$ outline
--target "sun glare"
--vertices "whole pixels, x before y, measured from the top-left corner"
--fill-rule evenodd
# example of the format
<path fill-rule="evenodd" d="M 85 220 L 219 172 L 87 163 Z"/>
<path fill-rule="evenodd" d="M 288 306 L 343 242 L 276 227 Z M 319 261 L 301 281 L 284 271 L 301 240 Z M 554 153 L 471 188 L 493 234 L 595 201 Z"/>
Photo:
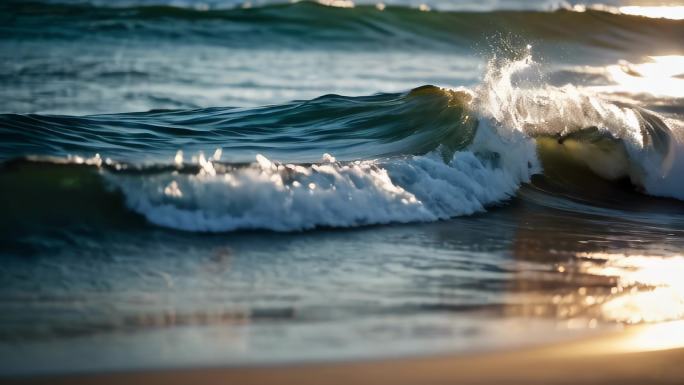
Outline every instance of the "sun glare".
<path fill-rule="evenodd" d="M 676 5 L 678 6 L 623 6 L 617 7 L 600 4 L 589 5 L 578 4 L 569 8 L 573 11 L 578 12 L 585 12 L 589 10 L 605 12 L 616 14 L 621 14 L 653 18 L 662 18 L 676 20 L 680 20 L 684 19 L 684 6 Z"/>
<path fill-rule="evenodd" d="M 614 294 L 607 297 L 601 304 L 601 315 L 607 320 L 621 322 L 630 324 L 644 322 L 659 322 L 676 320 L 684 316 L 684 264 L 684 257 L 676 256 L 664 258 L 651 256 L 602 253 L 583 253 L 578 256 L 585 261 L 582 266 L 581 270 L 588 274 L 615 278 L 617 283 Z"/>
<path fill-rule="evenodd" d="M 668 56 L 651 56 L 647 62 L 636 64 L 621 60 L 618 64 L 606 66 L 605 70 L 608 74 L 613 82 L 618 83 L 614 86 L 605 86 L 599 87 L 602 91 L 615 92 L 626 92 L 640 94 L 649 94 L 658 96 L 679 97 L 684 97 L 684 56 L 676 55 Z"/>
<path fill-rule="evenodd" d="M 679 348 L 684 346 L 684 321 L 675 321 L 649 325 L 648 326 L 637 330 L 626 338 L 614 346 L 618 350 L 629 352 L 637 352 L 672 349 Z"/>
<path fill-rule="evenodd" d="M 663 18 L 676 20 L 680 20 L 684 19 L 684 6 L 623 6 L 618 8 L 620 13 L 638 16 L 641 16 L 653 18 Z"/>

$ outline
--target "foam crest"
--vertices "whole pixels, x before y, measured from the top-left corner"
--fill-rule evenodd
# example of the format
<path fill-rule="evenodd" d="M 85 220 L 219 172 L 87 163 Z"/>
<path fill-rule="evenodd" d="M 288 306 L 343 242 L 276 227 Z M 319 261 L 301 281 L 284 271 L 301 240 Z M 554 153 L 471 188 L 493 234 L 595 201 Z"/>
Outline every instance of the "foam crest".
<path fill-rule="evenodd" d="M 652 112 L 637 107 L 619 104 L 605 100 L 601 96 L 573 86 L 555 87 L 542 83 L 538 66 L 529 54 L 521 60 L 504 62 L 492 60 L 482 85 L 476 89 L 476 106 L 483 116 L 489 116 L 500 135 L 507 136 L 518 133 L 533 137 L 552 137 L 558 139 L 558 150 L 573 160 L 586 166 L 601 177 L 612 180 L 627 177 L 634 184 L 650 194 L 684 199 L 684 191 L 677 186 L 677 180 L 683 176 L 684 151 L 671 130 L 672 123 L 667 124 L 665 119 Z"/>
<path fill-rule="evenodd" d="M 258 154 L 255 162 L 247 166 L 217 172 L 209 160 L 204 159 L 198 174 L 162 173 L 135 177 L 111 173 L 107 175 L 108 180 L 124 192 L 128 206 L 155 224 L 184 230 L 217 232 L 244 229 L 266 229 L 280 231 L 304 230 L 323 226 L 346 227 L 375 224 L 432 221 L 484 211 L 486 206 L 502 201 L 513 195 L 521 183 L 528 180 L 533 170 L 528 167 L 530 152 L 527 142 L 504 142 L 487 128 L 479 130 L 473 149 L 488 149 L 480 152 L 458 151 L 446 162 L 438 150 L 423 156 L 338 163 L 331 155 L 326 154 L 321 162 L 312 165 L 282 164 Z M 508 148 L 506 158 L 522 157 L 514 161 L 504 160 L 490 147 L 483 144 L 494 140 L 501 149 Z M 525 170 L 517 169 L 518 164 L 525 164 Z M 511 170 L 504 165 L 516 165 Z"/>

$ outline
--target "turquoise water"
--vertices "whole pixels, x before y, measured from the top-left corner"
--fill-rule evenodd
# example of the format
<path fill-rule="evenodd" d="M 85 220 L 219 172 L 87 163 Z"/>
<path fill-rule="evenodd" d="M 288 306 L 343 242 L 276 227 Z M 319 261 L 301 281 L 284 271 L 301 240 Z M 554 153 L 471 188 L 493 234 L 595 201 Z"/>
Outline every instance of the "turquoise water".
<path fill-rule="evenodd" d="M 684 316 L 684 294 L 676 279 L 683 272 L 684 190 L 683 20 L 643 17 L 616 3 L 583 7 L 532 2 L 452 3 L 378 3 L 292 4 L 209 2 L 49 2 L 3 2 L 0 8 L 0 259 L 0 375 L 346 360 L 510 348 L 618 329 L 624 325 L 680 319 Z"/>

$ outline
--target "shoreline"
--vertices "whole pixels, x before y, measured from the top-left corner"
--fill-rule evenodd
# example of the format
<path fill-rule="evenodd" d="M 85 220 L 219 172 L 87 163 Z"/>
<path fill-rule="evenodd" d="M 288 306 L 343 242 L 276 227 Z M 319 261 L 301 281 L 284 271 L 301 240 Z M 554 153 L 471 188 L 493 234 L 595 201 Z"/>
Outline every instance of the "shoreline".
<path fill-rule="evenodd" d="M 5 378 L 2 383 L 31 384 L 169 384 L 225 384 L 258 385 L 281 384 L 314 385 L 361 384 L 421 385 L 454 383 L 467 384 L 623 384 L 647 385 L 684 383 L 684 320 L 669 323 L 631 327 L 608 335 L 523 349 L 466 355 L 451 355 L 416 358 L 386 359 L 367 361 L 262 366 L 235 368 L 199 368 L 70 375 Z"/>

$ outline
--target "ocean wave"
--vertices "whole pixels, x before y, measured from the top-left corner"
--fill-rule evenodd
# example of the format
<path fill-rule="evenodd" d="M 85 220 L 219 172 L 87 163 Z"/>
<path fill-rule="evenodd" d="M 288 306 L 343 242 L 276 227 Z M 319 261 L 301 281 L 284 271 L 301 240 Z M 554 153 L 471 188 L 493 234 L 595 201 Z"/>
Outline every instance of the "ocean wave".
<path fill-rule="evenodd" d="M 493 59 L 481 85 L 472 89 L 444 90 L 429 85 L 404 93 L 352 98 L 330 95 L 313 100 L 257 109 L 212 109 L 75 117 L 27 115 L 4 115 L 0 121 L 2 145 L 15 160 L 4 161 L 1 173 L 16 176 L 5 180 L 4 190 L 10 191 L 26 163 L 57 162 L 44 156 L 62 156 L 76 148 L 81 154 L 97 150 L 104 155 L 91 158 L 60 158 L 63 167 L 94 167 L 105 190 L 117 192 L 121 203 L 153 224 L 184 230 L 221 232 L 245 229 L 292 231 L 324 227 L 349 227 L 376 224 L 440 220 L 483 211 L 514 196 L 522 184 L 530 182 L 544 191 L 572 200 L 603 206 L 606 196 L 625 189 L 684 200 L 680 179 L 684 174 L 684 147 L 674 132 L 682 129 L 680 124 L 639 107 L 613 102 L 574 86 L 553 87 L 534 78 L 536 64 L 529 55 L 517 61 Z M 61 179 L 56 171 L 54 182 L 78 187 L 82 177 Z M 140 160 L 145 151 L 158 151 L 156 165 Z M 219 147 L 210 158 L 196 151 L 201 148 Z M 187 160 L 177 149 L 199 154 Z M 319 156 L 325 152 L 346 154 L 339 161 L 331 155 Z M 596 189 L 597 180 L 605 181 L 610 189 Z M 555 202 L 554 207 L 579 207 Z M 542 182 L 533 181 L 535 175 L 543 176 Z"/>
<path fill-rule="evenodd" d="M 327 6 L 312 2 L 300 2 L 292 4 L 268 4 L 251 8 L 200 9 L 167 5 L 152 5 L 117 7 L 103 7 L 90 4 L 76 4 L 12 1 L 1 3 L 0 10 L 6 15 L 0 36 L 15 39 L 76 39 L 95 38 L 102 41 L 137 36 L 139 40 L 182 39 L 185 44 L 200 42 L 233 47 L 274 46 L 307 49 L 313 44 L 342 45 L 348 49 L 391 45 L 398 47 L 405 45 L 442 49 L 446 46 L 470 48 L 474 45 L 488 44 L 493 36 L 509 36 L 525 41 L 552 42 L 564 41 L 605 49 L 633 51 L 645 46 L 657 46 L 663 50 L 680 48 L 684 29 L 684 21 L 641 17 L 596 7 L 572 8 L 560 7 L 550 11 L 510 10 L 496 10 L 487 12 L 423 10 L 404 6 L 359 5 L 350 9 Z"/>
<path fill-rule="evenodd" d="M 503 65 L 493 62 L 478 92 L 479 110 L 491 115 L 499 125 L 537 139 L 543 151 L 547 153 L 555 152 L 563 158 L 585 166 L 597 175 L 610 180 L 626 178 L 634 185 L 650 194 L 684 199 L 684 192 L 678 180 L 684 168 L 684 144 L 680 141 L 681 135 L 674 135 L 672 128 L 682 131 L 681 125 L 673 120 L 667 120 L 657 114 L 636 106 L 605 100 L 598 95 L 571 85 L 559 87 L 536 83 L 521 86 L 513 82 L 514 76 L 534 69 L 536 63 L 529 57 Z M 542 138 L 555 139 L 549 141 Z"/>
<path fill-rule="evenodd" d="M 469 151 L 449 152 L 441 147 L 425 155 L 396 157 L 374 160 L 340 162 L 326 154 L 322 161 L 312 164 L 285 164 L 271 161 L 261 155 L 251 164 L 226 164 L 215 162 L 220 152 L 209 158 L 200 155 L 197 165 L 184 166 L 180 152 L 174 166 L 135 167 L 104 160 L 98 156 L 90 159 L 75 157 L 68 159 L 32 158 L 5 162 L 0 170 L 0 181 L 18 191 L 28 191 L 18 205 L 26 204 L 28 212 L 11 210 L 3 222 L 15 225 L 29 217 L 33 223 L 42 205 L 35 205 L 33 195 L 69 196 L 72 191 L 75 197 L 88 198 L 85 207 L 118 202 L 154 224 L 182 230 L 219 232 L 243 229 L 266 229 L 280 231 L 293 231 L 324 227 L 352 227 L 375 224 L 431 221 L 480 212 L 513 196 L 521 183 L 526 182 L 538 168 L 534 159 L 534 146 L 527 138 L 503 139 L 488 129 L 480 128 Z M 68 198 L 56 200 L 50 210 L 66 217 L 57 219 L 67 221 L 74 213 L 69 203 L 75 199 Z M 105 210 L 94 222 L 106 222 L 109 210 Z M 43 180 L 46 173 L 51 175 L 52 180 Z"/>
<path fill-rule="evenodd" d="M 198 175 L 159 174 L 152 177 L 138 178 L 111 176 L 107 179 L 124 193 L 128 207 L 146 217 L 150 222 L 164 226 L 193 231 L 228 231 L 240 229 L 267 229 L 281 231 L 303 230 L 319 227 L 352 227 L 374 224 L 432 221 L 484 211 L 485 207 L 511 197 L 523 181 L 500 168 L 493 167 L 471 152 L 457 152 L 447 163 L 437 154 L 385 161 L 360 161 L 347 164 L 336 163 L 329 157 L 327 162 L 306 167 L 292 164 L 276 164 L 261 156 L 255 164 L 223 174 L 216 174 L 212 166 L 205 167 Z"/>
<path fill-rule="evenodd" d="M 222 147 L 225 162 L 251 162 L 257 153 L 275 157 L 282 161 L 301 162 L 314 162 L 326 151 L 343 160 L 368 159 L 395 155 L 424 154 L 441 145 L 454 150 L 463 148 L 470 143 L 475 132 L 476 122 L 466 111 L 470 94 L 425 85 L 405 93 L 353 97 L 326 95 L 314 99 L 258 108 L 213 108 L 83 116 L 72 116 L 25 114 L 0 114 L 0 160 L 26 155 L 62 156 L 68 153 L 91 156 L 97 152 L 104 158 L 110 157 L 130 162 L 162 163 L 171 159 L 180 147 L 190 154 Z"/>

